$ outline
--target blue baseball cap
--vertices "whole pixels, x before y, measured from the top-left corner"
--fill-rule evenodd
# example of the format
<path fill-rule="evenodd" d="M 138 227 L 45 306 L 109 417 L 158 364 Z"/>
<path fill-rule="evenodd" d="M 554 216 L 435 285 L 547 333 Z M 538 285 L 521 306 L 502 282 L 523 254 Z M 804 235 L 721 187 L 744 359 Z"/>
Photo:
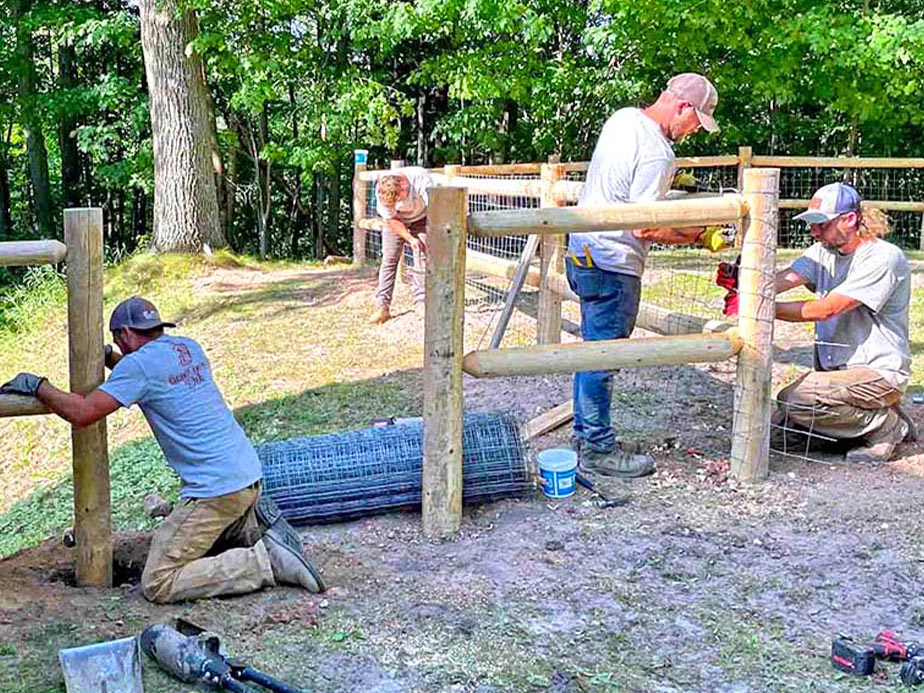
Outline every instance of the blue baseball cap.
<path fill-rule="evenodd" d="M 125 328 L 130 328 L 138 330 L 149 330 L 161 327 L 176 327 L 175 323 L 163 321 L 160 317 L 158 310 L 150 301 L 139 297 L 132 297 L 121 302 L 112 312 L 109 326 L 110 332 Z"/>
<path fill-rule="evenodd" d="M 811 224 L 820 224 L 825 223 L 841 215 L 852 211 L 859 212 L 861 200 L 859 193 L 852 187 L 843 183 L 832 183 L 819 188 L 814 194 L 809 204 L 808 210 L 795 216 L 793 218 Z"/>

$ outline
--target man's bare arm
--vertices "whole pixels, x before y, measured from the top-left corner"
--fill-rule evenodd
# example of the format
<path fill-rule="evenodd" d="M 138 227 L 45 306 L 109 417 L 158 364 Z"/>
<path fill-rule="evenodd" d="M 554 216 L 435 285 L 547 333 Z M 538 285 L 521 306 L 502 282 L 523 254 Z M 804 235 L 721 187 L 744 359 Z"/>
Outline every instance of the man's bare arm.
<path fill-rule="evenodd" d="M 808 285 L 808 280 L 797 273 L 790 268 L 787 268 L 778 272 L 775 277 L 775 289 L 777 294 L 782 293 L 796 287 Z"/>
<path fill-rule="evenodd" d="M 88 426 L 103 419 L 121 406 L 118 401 L 108 394 L 100 390 L 96 390 L 85 397 L 78 394 L 63 391 L 50 384 L 47 380 L 41 383 L 36 395 L 51 411 L 75 426 L 80 427 Z"/>
<path fill-rule="evenodd" d="M 666 227 L 656 228 L 639 229 L 632 231 L 636 238 L 654 243 L 674 245 L 695 244 L 705 231 L 705 227 L 699 226 L 698 227 L 678 228 L 670 228 Z"/>
<path fill-rule="evenodd" d="M 823 298 L 803 301 L 777 303 L 775 307 L 777 319 L 789 322 L 817 322 L 824 321 L 858 307 L 862 302 L 833 292 Z"/>

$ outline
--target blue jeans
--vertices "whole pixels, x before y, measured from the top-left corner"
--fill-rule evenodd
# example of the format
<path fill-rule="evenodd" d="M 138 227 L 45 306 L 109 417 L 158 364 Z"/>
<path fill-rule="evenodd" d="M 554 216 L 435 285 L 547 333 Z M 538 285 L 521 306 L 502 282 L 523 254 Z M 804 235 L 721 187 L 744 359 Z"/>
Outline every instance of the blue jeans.
<path fill-rule="evenodd" d="M 595 341 L 628 338 L 634 328 L 640 301 L 640 278 L 630 275 L 579 266 L 569 258 L 566 263 L 567 276 L 570 287 L 580 299 L 582 337 L 584 341 Z M 587 371 L 575 373 L 573 390 L 574 408 L 574 434 L 582 445 L 593 451 L 608 452 L 615 448 L 616 438 L 610 417 L 612 384 L 610 371 Z"/>

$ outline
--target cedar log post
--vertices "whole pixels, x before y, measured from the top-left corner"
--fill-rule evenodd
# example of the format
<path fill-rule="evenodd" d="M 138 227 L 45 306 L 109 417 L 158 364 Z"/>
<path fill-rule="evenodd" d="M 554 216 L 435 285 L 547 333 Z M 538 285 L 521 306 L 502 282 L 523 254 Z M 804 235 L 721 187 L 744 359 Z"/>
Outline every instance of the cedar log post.
<path fill-rule="evenodd" d="M 353 266 L 360 267 L 366 262 L 366 243 L 367 231 L 359 223 L 366 217 L 367 205 L 367 182 L 361 179 L 361 174 L 366 171 L 368 151 L 364 150 L 354 150 L 354 173 L 352 185 L 353 199 Z"/>
<path fill-rule="evenodd" d="M 65 209 L 64 215 L 67 273 L 70 388 L 72 392 L 88 395 L 104 381 L 103 304 L 103 218 L 101 208 L 86 209 Z M 109 587 L 112 583 L 112 546 L 109 467 L 106 420 L 87 427 L 72 429 L 75 525 L 77 553 L 76 576 L 78 585 Z"/>
<path fill-rule="evenodd" d="M 562 234 L 542 237 L 540 248 L 540 283 L 537 322 L 537 343 L 541 345 L 561 342 L 561 309 L 562 303 L 561 294 L 551 288 L 549 280 L 551 275 L 563 276 L 564 271 L 563 260 L 563 248 L 565 236 Z M 565 173 L 563 165 L 551 162 L 541 167 L 542 194 L 540 202 L 542 207 L 554 207 L 563 206 L 558 202 L 553 193 L 555 183 L 564 178 Z"/>
<path fill-rule="evenodd" d="M 744 191 L 750 214 L 745 222 L 739 274 L 739 334 L 745 344 L 738 355 L 734 408 L 731 472 L 736 478 L 746 481 L 762 480 L 769 475 L 769 450 L 773 332 L 775 293 L 774 285 L 776 242 L 779 219 L 778 207 L 780 170 L 753 168 L 745 171 Z"/>
<path fill-rule="evenodd" d="M 445 538 L 454 535 L 460 529 L 462 509 L 462 455 L 463 421 L 462 372 L 466 237 L 467 188 L 435 187 L 430 189 L 428 205 L 425 331 L 423 432 L 424 446 L 422 492 L 422 516 L 425 535 L 430 538 Z"/>

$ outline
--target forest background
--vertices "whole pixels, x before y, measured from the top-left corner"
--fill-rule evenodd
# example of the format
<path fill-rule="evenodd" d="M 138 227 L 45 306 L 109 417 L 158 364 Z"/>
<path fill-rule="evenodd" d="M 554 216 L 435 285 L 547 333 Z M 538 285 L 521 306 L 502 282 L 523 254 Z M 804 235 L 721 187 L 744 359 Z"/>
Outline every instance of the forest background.
<path fill-rule="evenodd" d="M 747 144 L 762 154 L 924 157 L 924 0 L 861 2 L 802 0 L 689 1 L 669 0 L 241 0 L 0 0 L 0 241 L 60 237 L 64 207 L 98 206 L 104 209 L 107 256 L 114 261 L 141 248 L 184 249 L 182 240 L 155 237 L 152 104 L 180 97 L 206 115 L 207 127 L 198 142 L 208 148 L 217 194 L 217 228 L 207 238 L 210 244 L 264 257 L 303 259 L 349 253 L 352 151 L 368 148 L 372 168 L 397 158 L 428 166 L 539 161 L 556 154 L 564 161 L 587 160 L 604 119 L 617 107 L 650 103 L 673 72 L 701 71 L 718 85 L 721 133 L 681 144 L 680 154 L 728 154 Z M 172 43 L 187 59 L 183 68 L 205 87 L 197 92 L 157 73 L 170 67 L 154 53 Z M 22 281 L 23 275 L 3 270 L 0 287 Z M 151 32 L 172 26 L 177 31 L 160 34 L 155 50 Z"/>

